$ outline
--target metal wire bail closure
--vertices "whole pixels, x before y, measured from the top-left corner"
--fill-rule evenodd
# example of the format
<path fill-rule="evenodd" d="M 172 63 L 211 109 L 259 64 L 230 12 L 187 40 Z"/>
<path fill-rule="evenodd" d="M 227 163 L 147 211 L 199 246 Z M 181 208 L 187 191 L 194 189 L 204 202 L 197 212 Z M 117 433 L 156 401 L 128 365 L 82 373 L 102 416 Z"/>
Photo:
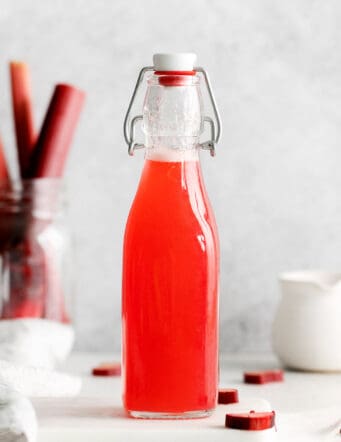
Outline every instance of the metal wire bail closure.
<path fill-rule="evenodd" d="M 135 138 L 135 131 L 137 123 L 143 120 L 143 115 L 136 115 L 132 119 L 130 115 L 136 97 L 145 75 L 148 72 L 154 71 L 154 66 L 146 66 L 148 67 L 143 67 L 139 73 L 135 87 L 127 109 L 124 121 L 124 137 L 128 147 L 128 155 L 133 156 L 135 150 L 145 148 L 144 144 L 138 143 Z M 204 123 L 208 123 L 210 127 L 210 140 L 200 143 L 199 145 L 201 149 L 210 151 L 211 156 L 215 156 L 216 144 L 220 141 L 222 129 L 221 119 L 213 92 L 208 74 L 204 68 L 200 67 L 194 67 L 194 71 L 201 73 L 204 79 L 208 92 L 213 110 L 215 121 L 210 117 L 205 115 L 204 119 Z"/>

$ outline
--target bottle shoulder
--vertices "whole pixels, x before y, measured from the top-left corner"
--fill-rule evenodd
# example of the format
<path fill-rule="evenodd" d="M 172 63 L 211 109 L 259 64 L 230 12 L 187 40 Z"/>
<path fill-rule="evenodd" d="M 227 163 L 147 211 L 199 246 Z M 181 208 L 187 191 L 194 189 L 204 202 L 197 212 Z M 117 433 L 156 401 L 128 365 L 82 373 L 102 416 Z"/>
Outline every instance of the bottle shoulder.
<path fill-rule="evenodd" d="M 217 229 L 213 211 L 205 189 L 199 179 L 196 185 L 182 185 L 178 183 L 173 186 L 166 186 L 162 183 L 158 186 L 150 186 L 149 182 L 140 184 L 130 210 L 126 226 L 126 235 L 131 235 L 160 237 L 165 236 L 169 238 L 176 238 L 180 241 L 183 236 L 196 238 L 199 237 L 204 238 L 208 237 L 217 239 Z"/>

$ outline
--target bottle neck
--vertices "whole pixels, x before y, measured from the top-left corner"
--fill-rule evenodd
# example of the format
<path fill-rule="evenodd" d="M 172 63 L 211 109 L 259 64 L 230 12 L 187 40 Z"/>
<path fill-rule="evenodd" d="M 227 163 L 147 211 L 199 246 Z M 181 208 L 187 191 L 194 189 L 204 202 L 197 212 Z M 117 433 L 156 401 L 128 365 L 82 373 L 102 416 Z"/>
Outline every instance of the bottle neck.
<path fill-rule="evenodd" d="M 169 72 L 165 75 L 156 72 L 149 80 L 147 92 L 143 109 L 143 130 L 145 134 L 146 158 L 161 161 L 173 161 L 198 160 L 199 137 L 203 130 L 202 101 L 199 84 L 199 79 L 195 74 L 191 75 L 178 73 L 174 74 Z"/>
<path fill-rule="evenodd" d="M 157 161 L 197 161 L 199 157 L 198 137 L 154 137 L 146 136 L 146 159 Z"/>

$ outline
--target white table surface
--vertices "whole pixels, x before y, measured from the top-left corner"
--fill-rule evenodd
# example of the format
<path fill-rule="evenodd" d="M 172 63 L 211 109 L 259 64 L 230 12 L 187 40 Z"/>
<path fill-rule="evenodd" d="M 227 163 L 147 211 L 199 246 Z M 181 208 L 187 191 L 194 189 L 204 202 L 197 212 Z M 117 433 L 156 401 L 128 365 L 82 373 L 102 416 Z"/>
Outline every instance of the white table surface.
<path fill-rule="evenodd" d="M 102 362 L 119 359 L 107 354 L 93 353 L 91 354 L 74 354 L 62 368 L 66 371 L 80 375 L 83 379 L 83 388 L 79 397 L 71 399 L 37 399 L 33 400 L 37 413 L 39 424 L 39 442 L 103 442 L 116 441 L 125 442 L 146 441 L 179 442 L 222 441 L 227 442 L 234 440 L 229 431 L 224 428 L 224 418 L 227 406 L 220 405 L 210 418 L 184 421 L 151 421 L 131 419 L 126 416 L 121 406 L 121 381 L 119 377 L 94 377 L 90 374 L 92 368 Z M 274 440 L 282 442 L 329 441 L 341 441 L 339 431 L 341 427 L 341 374 L 312 374 L 296 372 L 285 372 L 285 382 L 262 385 L 247 385 L 242 382 L 243 371 L 276 368 L 280 365 L 272 355 L 250 355 L 227 355 L 221 358 L 220 387 L 238 388 L 240 400 L 250 401 L 250 407 L 260 399 L 266 399 L 276 412 L 278 429 Z"/>

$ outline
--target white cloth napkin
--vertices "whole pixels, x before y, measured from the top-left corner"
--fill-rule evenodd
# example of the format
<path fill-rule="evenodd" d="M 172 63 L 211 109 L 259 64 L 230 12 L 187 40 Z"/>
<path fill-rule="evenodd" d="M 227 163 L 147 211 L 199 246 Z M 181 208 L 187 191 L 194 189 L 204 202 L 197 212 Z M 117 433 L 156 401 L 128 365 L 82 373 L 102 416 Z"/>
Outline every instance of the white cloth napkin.
<path fill-rule="evenodd" d="M 0 360 L 0 442 L 35 442 L 37 431 L 37 419 L 32 404 L 25 396 L 34 397 L 72 397 L 79 394 L 81 387 L 81 379 L 77 377 L 47 369 L 22 365 L 7 361 Z"/>
<path fill-rule="evenodd" d="M 82 382 L 80 378 L 72 375 L 57 372 L 52 370 L 36 367 L 32 367 L 20 364 L 13 363 L 8 361 L 0 360 L 0 384 L 3 384 L 25 396 L 32 397 L 72 397 L 78 395 L 81 389 Z"/>
<path fill-rule="evenodd" d="M 27 318 L 23 319 L 0 320 L 0 358 L 5 360 L 37 367 L 53 368 L 61 362 L 63 362 L 70 353 L 74 342 L 74 328 L 70 325 L 61 323 L 45 319 Z"/>
<path fill-rule="evenodd" d="M 1 442 L 35 442 L 37 435 L 37 418 L 33 407 L 30 401 L 8 387 L 8 386 L 0 384 L 0 438 Z"/>
<path fill-rule="evenodd" d="M 0 320 L 0 442 L 36 442 L 37 420 L 32 404 L 25 396 L 32 397 L 72 397 L 78 395 L 81 389 L 81 378 L 58 372 L 51 369 L 66 358 L 71 351 L 74 341 L 74 331 L 72 326 L 44 319 L 24 319 Z"/>

